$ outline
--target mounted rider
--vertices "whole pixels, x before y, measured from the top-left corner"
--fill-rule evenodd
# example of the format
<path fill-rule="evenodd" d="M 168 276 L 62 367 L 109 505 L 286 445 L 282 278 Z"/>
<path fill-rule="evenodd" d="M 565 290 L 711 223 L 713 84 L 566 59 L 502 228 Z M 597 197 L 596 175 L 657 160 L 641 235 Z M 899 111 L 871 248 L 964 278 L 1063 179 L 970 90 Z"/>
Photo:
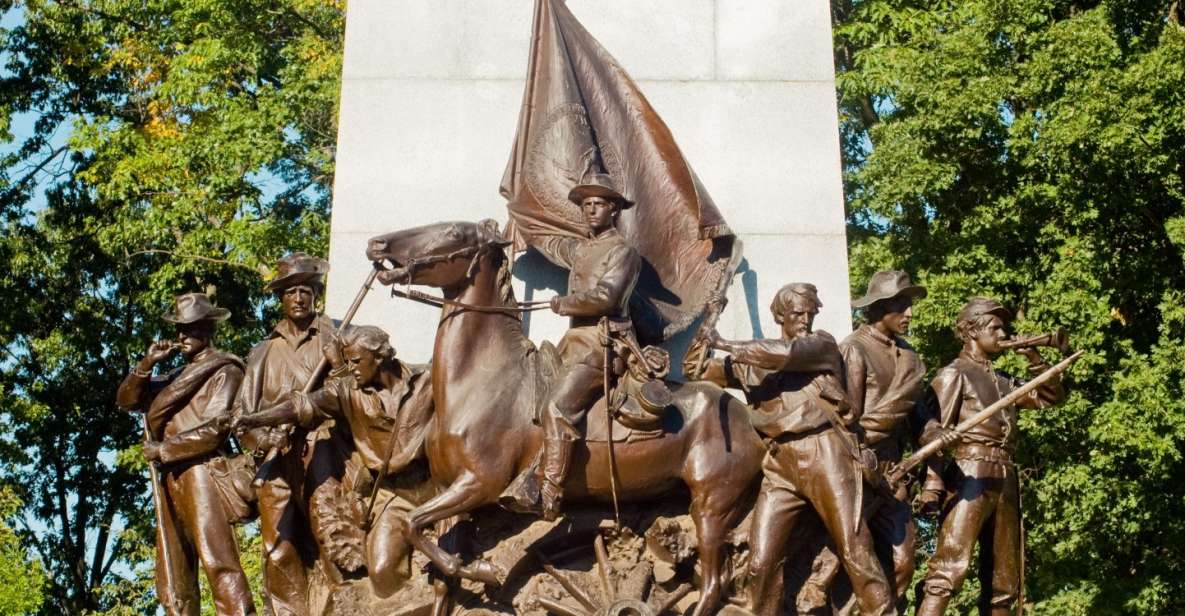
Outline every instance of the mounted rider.
<path fill-rule="evenodd" d="M 557 264 L 570 270 L 568 294 L 551 299 L 551 311 L 571 318 L 571 325 L 557 346 L 563 365 L 552 389 L 549 403 L 541 419 L 545 437 L 541 464 L 542 482 L 540 486 L 543 518 L 553 520 L 558 516 L 564 483 L 570 467 L 574 443 L 582 438 L 579 426 L 589 409 L 603 392 L 605 380 L 605 358 L 604 337 L 609 336 L 616 361 L 610 367 L 609 379 L 613 379 L 624 371 L 625 352 L 631 347 L 635 348 L 634 327 L 629 315 L 629 301 L 639 278 L 642 262 L 641 256 L 616 228 L 617 216 L 635 204 L 619 192 L 608 174 L 590 174 L 569 192 L 568 199 L 578 205 L 589 228 L 587 239 L 553 236 L 538 239 L 544 250 Z"/>

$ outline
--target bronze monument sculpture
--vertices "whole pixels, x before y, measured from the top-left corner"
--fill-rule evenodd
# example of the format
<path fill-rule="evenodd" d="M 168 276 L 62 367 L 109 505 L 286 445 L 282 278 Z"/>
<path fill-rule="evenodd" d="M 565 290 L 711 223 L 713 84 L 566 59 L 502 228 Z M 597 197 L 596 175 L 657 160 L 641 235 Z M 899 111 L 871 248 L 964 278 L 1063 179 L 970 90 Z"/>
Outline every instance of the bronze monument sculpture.
<path fill-rule="evenodd" d="M 911 321 L 914 300 L 926 297 L 926 288 L 913 284 L 908 273 L 898 270 L 879 271 L 870 278 L 865 295 L 852 301 L 851 306 L 863 311 L 864 322 L 839 345 L 843 355 L 847 398 L 865 442 L 876 456 L 879 470 L 882 474 L 899 462 L 920 422 L 914 411 L 921 394 L 925 365 L 904 339 Z M 914 573 L 916 531 L 914 526 L 909 485 L 900 481 L 889 490 L 882 489 L 870 507 L 869 526 L 877 553 L 892 589 L 898 611 L 905 610 L 905 596 Z M 827 545 L 820 556 L 821 562 L 811 582 L 821 588 L 823 598 L 839 570 L 839 562 L 831 545 Z M 846 607 L 845 597 L 838 596 L 836 603 Z"/>
<path fill-rule="evenodd" d="M 518 473 L 529 468 L 542 446 L 543 430 L 533 422 L 547 400 L 553 382 L 545 376 L 559 371 L 559 359 L 549 344 L 539 350 L 527 339 L 516 316 L 505 245 L 494 221 L 479 223 L 440 223 L 372 238 L 367 257 L 388 269 L 379 274 L 380 282 L 426 285 L 444 289 L 444 300 L 432 361 L 435 419 L 424 443 L 432 477 L 446 489 L 408 515 L 407 537 L 443 574 L 498 585 L 504 574 L 481 559 L 466 565 L 425 538 L 422 530 L 437 522 L 496 502 Z M 741 512 L 738 506 L 758 474 L 764 447 L 751 425 L 747 409 L 717 386 L 705 383 L 671 383 L 672 404 L 664 408 L 660 432 L 644 440 L 617 444 L 617 485 L 622 501 L 658 498 L 684 485 L 691 491 L 691 511 L 697 531 L 702 587 L 696 614 L 710 614 L 724 593 L 724 535 Z M 606 501 L 611 498 L 607 435 L 589 435 L 575 452 L 565 492 L 568 502 Z M 510 444 L 500 438 L 508 433 L 517 436 Z M 594 419 L 587 424 L 593 429 L 603 423 Z M 591 414 L 606 413 L 602 403 Z"/>
<path fill-rule="evenodd" d="M 1066 346 L 1064 332 L 1006 341 L 1007 312 L 997 301 L 974 297 L 957 317 L 963 352 L 923 390 L 924 363 L 905 341 L 915 301 L 927 295 L 903 270 L 878 271 L 852 306 L 864 311 L 865 323 L 841 343 L 813 326 L 822 303 L 812 283 L 787 283 L 771 300 L 779 338 L 727 341 L 715 331 L 742 249 L 665 125 L 627 74 L 558 0 L 536 0 L 530 59 L 518 131 L 501 186 L 510 222 L 441 222 L 374 236 L 364 250 L 374 269 L 340 324 L 315 309 L 329 264 L 300 252 L 283 258 L 266 290 L 276 295 L 285 316 L 243 362 L 210 346 L 217 322 L 229 314 L 201 294 L 181 295 L 167 320 L 177 324 L 181 343 L 155 342 L 116 393 L 120 407 L 147 411 L 144 455 L 150 460 L 157 517 L 157 593 L 168 614 L 198 613 L 196 561 L 206 568 L 219 614 L 254 613 L 231 526 L 258 510 L 264 553 L 265 606 L 272 614 L 554 614 L 572 616 L 744 613 L 787 614 L 786 559 L 815 556 L 802 535 L 826 545 L 812 583 L 823 589 L 848 585 L 862 615 L 903 613 L 916 550 L 910 472 L 927 463 L 923 499 L 942 511 L 937 551 L 930 561 L 917 614 L 941 614 L 965 578 L 978 539 L 986 614 L 1016 613 L 1023 589 L 1019 489 L 1015 465 L 1017 407 L 1042 408 L 1062 400 L 1059 376 L 1080 354 L 1049 368 L 1034 346 Z M 440 308 L 429 367 L 397 360 L 391 336 L 377 327 L 348 325 L 374 279 L 398 296 Z M 568 270 L 568 287 L 546 301 L 517 302 L 511 285 L 515 254 L 529 249 Z M 558 347 L 527 338 L 523 314 L 545 308 L 572 320 Z M 991 358 L 1008 348 L 1029 357 L 1032 381 L 1022 385 L 992 367 Z M 675 336 L 698 321 L 699 328 L 679 366 L 684 380 L 668 379 Z M 152 367 L 179 348 L 188 363 L 167 375 L 151 376 Z M 232 432 L 252 455 L 224 456 Z"/>
<path fill-rule="evenodd" d="M 314 490 L 338 472 L 338 455 L 333 452 L 332 436 L 297 428 L 257 428 L 242 434 L 242 444 L 262 458 L 257 481 L 259 514 L 264 553 L 265 588 L 267 603 L 277 616 L 290 614 L 301 616 L 308 613 L 308 570 L 316 557 L 317 549 L 309 519 L 310 509 L 305 502 L 306 492 Z M 255 414 L 316 380 L 324 346 L 332 340 L 336 328 L 330 319 L 316 311 L 315 302 L 321 292 L 328 265 L 324 260 L 301 253 L 295 253 L 279 260 L 276 277 L 265 288 L 277 295 L 283 308 L 284 317 L 264 340 L 253 348 L 247 359 L 246 371 L 235 405 L 235 416 Z"/>
<path fill-rule="evenodd" d="M 120 407 L 145 413 L 146 439 L 142 452 L 152 466 L 154 503 L 156 511 L 156 592 L 162 606 L 170 616 L 195 616 L 200 613 L 197 563 L 204 568 L 218 614 L 238 615 L 255 614 L 248 582 L 241 568 L 236 538 L 232 526 L 234 512 L 223 500 L 222 490 L 234 487 L 217 484 L 214 471 L 219 462 L 225 464 L 226 420 L 243 376 L 243 360 L 218 350 L 212 344 L 218 322 L 229 317 L 228 310 L 214 306 L 205 294 L 193 293 L 177 296 L 175 310 L 163 317 L 178 329 L 178 341 L 155 341 L 120 385 L 116 398 Z M 187 363 L 166 374 L 153 376 L 154 366 L 179 351 Z"/>
<path fill-rule="evenodd" d="M 921 441 L 953 444 L 950 464 L 939 473 L 930 469 L 924 490 L 945 493 L 937 545 L 922 586 L 924 593 L 916 614 L 936 616 L 943 614 L 951 597 L 965 580 L 977 539 L 980 543 L 981 613 L 1013 614 L 1020 599 L 1023 567 L 1019 501 L 1019 481 L 1013 459 L 1019 436 L 1017 426 L 1018 408 L 1044 408 L 1060 402 L 1065 396 L 1058 377 L 1046 382 L 989 419 L 962 433 L 949 429 L 1012 392 L 1019 385 L 1013 378 L 994 369 L 990 359 L 1004 350 L 1005 326 L 1012 314 L 993 298 L 973 297 L 958 314 L 956 332 L 964 347 L 957 358 L 937 373 L 922 401 L 928 418 Z M 1029 374 L 1038 376 L 1050 368 L 1032 345 L 1015 349 L 1029 361 Z"/>
<path fill-rule="evenodd" d="M 372 325 L 348 329 L 340 352 L 332 342 L 327 346 L 326 355 L 341 354 L 339 362 L 349 370 L 351 376 L 331 379 L 320 389 L 310 394 L 294 391 L 280 404 L 241 417 L 237 425 L 244 429 L 294 424 L 310 430 L 329 419 L 346 420 L 353 436 L 354 449 L 374 478 L 365 501 L 356 501 L 362 515 L 357 525 L 360 536 L 349 557 L 358 563 L 343 568 L 355 570 L 364 565 L 376 595 L 383 599 L 393 594 L 410 575 L 410 547 L 404 542 L 400 528 L 402 518 L 413 508 L 414 491 L 421 481 L 424 469 L 412 466 L 421 456 L 425 430 L 431 417 L 432 401 L 429 375 L 398 360 L 385 332 Z"/>
<path fill-rule="evenodd" d="M 754 512 L 750 538 L 751 557 L 745 606 L 757 614 L 781 614 L 783 567 L 789 537 L 798 519 L 812 508 L 819 514 L 851 580 L 863 614 L 896 614 L 888 584 L 873 551 L 872 538 L 862 514 L 863 475 L 875 469 L 875 460 L 849 428 L 856 417 L 843 389 L 843 358 L 832 335 L 811 329 L 821 304 L 814 285 L 794 282 L 780 289 L 770 308 L 782 329 L 782 338 L 739 342 L 723 340 L 711 329 L 701 343 L 729 353 L 729 358 L 710 360 L 701 374 L 688 375 L 744 390 L 751 406 L 753 424 L 770 443 L 763 465 L 765 476 Z"/>

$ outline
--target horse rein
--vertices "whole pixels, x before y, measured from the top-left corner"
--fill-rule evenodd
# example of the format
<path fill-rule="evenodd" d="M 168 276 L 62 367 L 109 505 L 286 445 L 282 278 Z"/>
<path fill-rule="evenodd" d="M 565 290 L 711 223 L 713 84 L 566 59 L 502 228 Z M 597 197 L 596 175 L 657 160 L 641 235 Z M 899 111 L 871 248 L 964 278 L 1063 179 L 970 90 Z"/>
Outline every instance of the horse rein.
<path fill-rule="evenodd" d="M 408 288 L 404 290 L 392 288 L 391 292 L 392 296 L 407 299 L 436 307 L 452 306 L 467 310 L 491 313 L 524 313 L 546 309 L 550 307 L 550 301 L 516 302 L 515 306 L 485 306 L 475 305 L 428 294 Z"/>

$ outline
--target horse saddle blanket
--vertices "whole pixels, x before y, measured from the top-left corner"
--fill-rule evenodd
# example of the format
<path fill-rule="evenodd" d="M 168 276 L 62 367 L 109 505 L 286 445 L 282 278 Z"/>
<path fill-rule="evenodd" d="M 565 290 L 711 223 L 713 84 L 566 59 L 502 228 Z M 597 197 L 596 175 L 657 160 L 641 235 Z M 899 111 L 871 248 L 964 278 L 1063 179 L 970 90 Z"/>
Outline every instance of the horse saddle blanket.
<path fill-rule="evenodd" d="M 612 442 L 634 442 L 660 438 L 665 434 L 664 425 L 668 423 L 666 417 L 656 418 L 655 427 L 648 429 L 642 429 L 628 426 L 616 416 L 612 423 Z M 586 416 L 585 435 L 585 440 L 589 442 L 608 442 L 610 426 L 606 420 L 607 406 L 603 396 L 594 405 Z M 624 403 L 620 403 L 621 410 L 636 417 L 647 414 L 632 397 L 627 397 Z M 677 409 L 668 406 L 664 413 L 678 413 Z"/>

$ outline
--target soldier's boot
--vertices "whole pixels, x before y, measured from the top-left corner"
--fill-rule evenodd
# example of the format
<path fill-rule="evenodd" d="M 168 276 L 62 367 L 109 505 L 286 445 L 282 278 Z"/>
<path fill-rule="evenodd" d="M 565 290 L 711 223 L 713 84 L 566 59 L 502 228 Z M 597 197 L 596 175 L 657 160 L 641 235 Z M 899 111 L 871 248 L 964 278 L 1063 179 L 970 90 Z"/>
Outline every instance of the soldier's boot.
<path fill-rule="evenodd" d="M 923 599 L 915 612 L 915 616 L 943 616 L 946 610 L 947 605 L 951 597 L 927 592 L 924 595 Z"/>
<path fill-rule="evenodd" d="M 553 404 L 549 414 L 544 423 L 544 436 L 542 466 L 543 481 L 540 486 L 542 505 L 542 516 L 545 520 L 552 521 L 558 518 L 563 494 L 563 485 L 569 471 L 573 446 L 578 434 Z"/>

